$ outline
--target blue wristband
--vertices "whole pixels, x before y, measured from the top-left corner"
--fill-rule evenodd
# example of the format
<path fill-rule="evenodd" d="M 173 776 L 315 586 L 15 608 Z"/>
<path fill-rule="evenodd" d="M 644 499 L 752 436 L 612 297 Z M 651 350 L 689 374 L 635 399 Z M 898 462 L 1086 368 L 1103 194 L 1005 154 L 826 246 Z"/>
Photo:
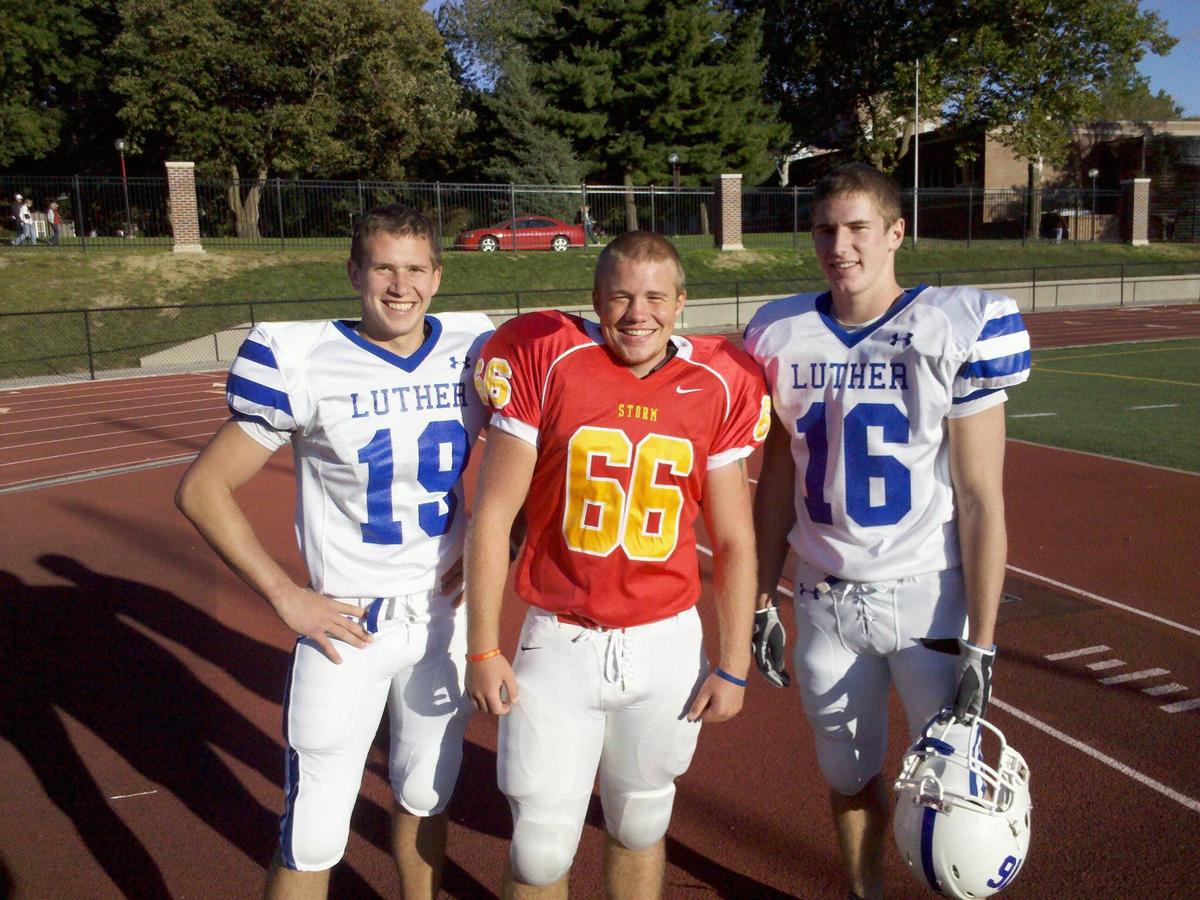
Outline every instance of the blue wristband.
<path fill-rule="evenodd" d="M 718 666 L 713 673 L 719 677 L 731 683 L 740 687 L 747 687 L 747 680 L 735 677 Z"/>

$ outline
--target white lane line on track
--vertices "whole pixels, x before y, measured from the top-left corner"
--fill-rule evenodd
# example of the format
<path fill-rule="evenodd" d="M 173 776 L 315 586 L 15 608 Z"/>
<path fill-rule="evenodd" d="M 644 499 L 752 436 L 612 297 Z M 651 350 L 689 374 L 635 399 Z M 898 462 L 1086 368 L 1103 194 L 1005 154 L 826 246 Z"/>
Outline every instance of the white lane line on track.
<path fill-rule="evenodd" d="M 1200 708 L 1200 697 L 1163 705 L 1159 707 L 1162 711 L 1169 713 L 1175 713 L 1187 711 L 1193 709 Z"/>
<path fill-rule="evenodd" d="M 1010 564 L 1006 568 L 1016 573 L 1073 593 L 1088 599 L 1137 615 L 1190 634 L 1200 637 L 1200 630 L 1148 612 L 1104 597 L 1074 586 L 1017 567 Z"/>
<path fill-rule="evenodd" d="M 1173 403 L 1169 404 L 1164 404 L 1142 405 L 1127 407 L 1126 409 L 1130 411 L 1134 411 L 1158 409 L 1178 408 L 1179 404 Z"/>
<path fill-rule="evenodd" d="M 1195 812 L 1200 814 L 1200 801 L 1187 796 L 1097 750 L 1089 745 L 1070 736 L 1003 701 L 993 696 L 990 701 L 991 706 L 996 707 L 1022 721 L 1130 778 Z"/>
<path fill-rule="evenodd" d="M 1143 467 L 1192 477 L 1200 478 L 1200 473 L 1123 458 L 1110 455 L 1057 447 L 1047 444 L 1010 437 L 1006 439 L 1007 443 L 1019 444 L 1064 453 L 1102 459 L 1122 464 Z"/>
<path fill-rule="evenodd" d="M 141 428 L 123 428 L 118 431 L 112 431 L 81 435 L 68 438 L 62 437 L 52 439 L 5 446 L 0 446 L 0 451 L 12 450 L 38 446 L 45 444 L 62 444 L 87 439 L 93 439 L 132 434 L 148 431 L 159 431 L 168 426 L 160 425 L 154 425 Z M 191 426 L 215 422 L 224 422 L 229 416 L 221 416 L 216 418 L 198 419 L 191 419 L 179 425 Z M 101 447 L 94 447 L 95 451 L 106 449 Z"/>
<path fill-rule="evenodd" d="M 1126 665 L 1125 660 L 1116 659 L 1113 659 L 1089 664 L 1086 667 L 1094 671 L 1101 671 Z"/>
<path fill-rule="evenodd" d="M 101 478 L 188 463 L 197 458 L 198 452 L 177 456 L 151 459 L 136 463 L 110 467 L 105 469 L 86 469 L 46 478 L 0 485 L 0 495 L 23 492 Z"/>
<path fill-rule="evenodd" d="M 192 435 L 183 435 L 157 440 L 136 442 L 108 447 L 73 452 L 38 458 L 13 461 L 0 464 L 0 468 L 15 465 L 22 465 L 34 462 L 46 461 L 68 457 L 107 452 L 118 449 L 187 440 L 195 438 L 207 438 L 212 436 L 212 430 Z"/>
<path fill-rule="evenodd" d="M 1099 683 L 1105 685 L 1115 685 L 1137 680 L 1143 680 L 1147 678 L 1156 677 L 1169 674 L 1169 671 L 1161 668 L 1152 668 L 1135 672 L 1098 679 Z"/>
<path fill-rule="evenodd" d="M 14 437 L 32 434 L 38 434 L 48 431 L 63 431 L 76 428 L 91 427 L 102 423 L 92 420 L 71 424 L 57 425 L 39 428 L 16 431 L 8 431 L 0 432 L 0 438 Z M 144 422 L 154 419 L 189 415 L 193 415 L 204 410 L 182 410 L 174 412 L 156 413 L 136 417 L 137 422 Z M 123 433 L 129 429 L 122 427 L 113 433 Z M 227 407 L 222 406 L 218 408 L 227 410 Z M 190 422 L 183 422 L 182 424 L 190 424 Z"/>
<path fill-rule="evenodd" d="M 1015 419 L 1019 419 L 1043 417 L 1055 417 L 1059 414 L 1055 412 L 1040 412 L 1036 413 L 1014 414 L 1008 415 L 1008 418 Z"/>
<path fill-rule="evenodd" d="M 155 391 L 141 392 L 134 396 L 124 397 L 105 397 L 104 399 L 77 403 L 61 403 L 55 404 L 55 409 L 79 410 L 83 408 L 102 407 L 102 411 L 113 407 L 121 408 L 119 404 L 130 401 L 135 401 L 147 398 L 162 399 L 177 397 L 194 397 L 197 389 L 193 388 L 184 391 L 170 392 Z M 38 411 L 29 407 L 27 403 L 24 408 L 18 410 L 16 414 L 25 414 L 36 415 Z"/>
<path fill-rule="evenodd" d="M 155 794 L 159 791 L 156 789 L 121 795 L 117 795 L 107 798 L 110 800 L 119 800 L 146 796 Z"/>
<path fill-rule="evenodd" d="M 112 407 L 98 412 L 116 415 L 125 415 L 134 410 L 151 409 L 163 407 L 176 407 L 188 404 L 200 403 L 214 405 L 212 399 L 207 395 L 196 399 L 172 401 L 165 403 L 147 404 L 123 407 Z M 55 419 L 70 418 L 77 418 L 82 414 L 74 413 L 65 413 L 60 415 L 40 416 L 20 421 L 25 422 L 43 422 Z M 194 397 L 194 391 L 190 395 Z"/>
<path fill-rule="evenodd" d="M 1081 657 L 1087 655 L 1093 655 L 1097 653 L 1107 652 L 1111 649 L 1106 645 L 1098 645 L 1085 648 L 1046 655 L 1044 658 L 1050 661 L 1058 661 Z"/>
<path fill-rule="evenodd" d="M 1185 686 L 1177 683 L 1169 683 L 1171 684 L 1153 686 L 1143 689 L 1143 693 L 1152 696 L 1160 696 L 1183 692 L 1189 689 Z"/>

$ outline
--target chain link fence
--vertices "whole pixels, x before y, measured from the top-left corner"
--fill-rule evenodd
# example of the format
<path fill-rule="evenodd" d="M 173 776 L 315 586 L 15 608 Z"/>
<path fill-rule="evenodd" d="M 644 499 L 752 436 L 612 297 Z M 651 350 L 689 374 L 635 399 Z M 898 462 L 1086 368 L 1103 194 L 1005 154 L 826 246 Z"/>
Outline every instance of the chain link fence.
<path fill-rule="evenodd" d="M 33 201 L 34 234 L 38 243 L 51 244 L 53 236 L 46 215 L 49 204 L 56 201 L 62 222 L 58 246 L 82 249 L 94 248 L 119 249 L 171 248 L 172 240 L 169 216 L 169 202 L 165 177 L 97 177 L 21 176 L 0 174 L 0 222 L 8 231 L 10 240 L 18 230 L 10 215 L 17 194 Z"/>
<path fill-rule="evenodd" d="M 92 379 L 109 375 L 227 368 L 246 333 L 256 322 L 358 318 L 361 303 L 356 296 L 299 301 L 246 301 L 216 304 L 142 306 L 0 314 L 0 384 L 48 383 Z M 903 283 L 941 285 L 967 284 L 1000 290 L 1015 298 L 1023 311 L 1070 307 L 1144 305 L 1172 302 L 1200 302 L 1200 269 L 1194 261 L 1027 267 L 955 271 L 937 270 L 904 272 Z M 794 279 L 763 278 L 689 284 L 689 299 L 679 326 L 690 329 L 739 330 L 762 303 L 801 291 L 822 290 L 825 282 L 818 276 Z M 590 315 L 590 287 L 438 295 L 438 310 L 484 310 L 496 324 L 532 308 L 558 308 Z"/>
<path fill-rule="evenodd" d="M 682 247 L 710 247 L 715 226 L 713 189 L 688 187 L 573 185 L 507 185 L 272 179 L 196 180 L 201 239 L 207 247 L 258 248 L 344 247 L 357 216 L 374 206 L 399 201 L 423 210 L 438 226 L 446 249 L 454 249 L 462 232 L 475 229 L 514 236 L 500 246 L 518 249 L 514 220 L 527 215 L 559 221 L 578 230 L 586 207 L 590 212 L 596 242 L 639 228 L 665 234 Z M 1047 187 L 1035 196 L 1024 189 L 922 189 L 917 196 L 919 239 L 974 242 L 978 240 L 1119 241 L 1123 198 L 1122 191 Z M 9 215 L 16 193 L 34 200 L 35 233 L 42 244 L 50 238 L 44 210 L 51 201 L 57 202 L 64 223 L 59 245 L 84 249 L 172 247 L 166 178 L 149 177 L 32 177 L 0 174 L 0 223 L 11 240 L 17 227 Z M 743 244 L 750 248 L 798 248 L 811 230 L 812 188 L 749 187 L 741 193 Z M 1200 241 L 1200 188 L 1154 188 L 1152 183 L 1150 237 L 1154 241 Z M 904 213 L 911 227 L 913 216 L 912 188 L 902 191 Z"/>

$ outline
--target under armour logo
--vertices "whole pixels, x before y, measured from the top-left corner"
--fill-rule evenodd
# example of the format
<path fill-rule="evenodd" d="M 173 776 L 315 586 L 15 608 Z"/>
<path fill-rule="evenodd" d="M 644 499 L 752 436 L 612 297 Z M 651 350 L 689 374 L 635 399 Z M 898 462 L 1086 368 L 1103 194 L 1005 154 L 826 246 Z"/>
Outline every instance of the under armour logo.
<path fill-rule="evenodd" d="M 449 358 L 449 363 L 452 369 L 461 366 L 468 369 L 472 361 L 469 356 L 464 356 L 461 364 L 454 355 Z"/>
<path fill-rule="evenodd" d="M 902 334 L 898 332 L 892 334 L 890 342 L 891 346 L 896 346 L 902 342 L 906 346 L 911 345 L 913 334 L 910 332 Z"/>
<path fill-rule="evenodd" d="M 803 582 L 796 585 L 795 594 L 798 597 L 810 594 L 814 600 L 819 599 L 821 592 L 818 586 L 808 590 Z"/>

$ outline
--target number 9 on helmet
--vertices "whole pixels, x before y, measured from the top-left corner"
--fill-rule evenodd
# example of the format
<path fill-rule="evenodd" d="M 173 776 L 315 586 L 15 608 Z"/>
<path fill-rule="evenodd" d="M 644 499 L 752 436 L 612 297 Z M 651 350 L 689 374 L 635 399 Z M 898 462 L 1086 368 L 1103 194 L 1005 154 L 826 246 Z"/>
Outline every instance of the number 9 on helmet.
<path fill-rule="evenodd" d="M 957 898 L 981 898 L 991 896 L 1011 884 L 1024 863 L 1029 846 L 1031 804 L 1028 767 L 1022 756 L 1008 745 L 999 729 L 978 716 L 968 724 L 956 723 L 949 708 L 933 718 L 907 752 L 894 787 L 899 796 L 893 824 L 894 837 L 903 861 L 916 878 L 934 892 Z M 994 768 L 983 761 L 987 758 L 996 760 Z"/>

